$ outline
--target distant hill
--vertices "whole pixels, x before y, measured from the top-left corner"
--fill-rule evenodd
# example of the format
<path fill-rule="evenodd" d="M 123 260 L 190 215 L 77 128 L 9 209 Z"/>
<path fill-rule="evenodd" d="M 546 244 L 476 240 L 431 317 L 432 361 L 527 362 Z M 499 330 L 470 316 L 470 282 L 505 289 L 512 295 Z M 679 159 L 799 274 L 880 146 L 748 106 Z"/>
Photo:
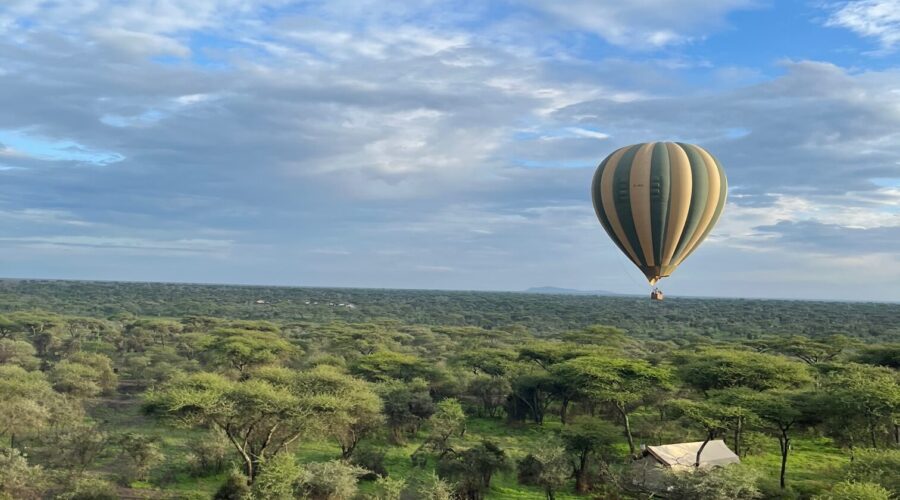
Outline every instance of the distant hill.
<path fill-rule="evenodd" d="M 525 293 L 545 294 L 568 295 L 589 295 L 612 296 L 622 295 L 617 293 L 601 290 L 584 290 L 572 289 L 548 286 L 541 287 L 533 287 L 525 290 Z"/>

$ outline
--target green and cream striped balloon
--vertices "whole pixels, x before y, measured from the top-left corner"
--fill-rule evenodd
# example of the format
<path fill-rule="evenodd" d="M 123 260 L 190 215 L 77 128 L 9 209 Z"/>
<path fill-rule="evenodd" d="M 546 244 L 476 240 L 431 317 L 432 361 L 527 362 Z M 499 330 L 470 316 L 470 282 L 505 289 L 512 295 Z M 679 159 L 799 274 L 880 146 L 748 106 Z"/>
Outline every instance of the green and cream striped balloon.
<path fill-rule="evenodd" d="M 716 223 L 724 207 L 727 194 L 727 179 L 722 166 L 712 155 L 699 146 L 682 143 L 656 142 L 631 145 L 617 150 L 608 156 L 597 168 L 592 182 L 592 198 L 597 217 L 612 240 L 646 276 L 652 286 L 661 278 L 669 276 L 703 241 Z"/>

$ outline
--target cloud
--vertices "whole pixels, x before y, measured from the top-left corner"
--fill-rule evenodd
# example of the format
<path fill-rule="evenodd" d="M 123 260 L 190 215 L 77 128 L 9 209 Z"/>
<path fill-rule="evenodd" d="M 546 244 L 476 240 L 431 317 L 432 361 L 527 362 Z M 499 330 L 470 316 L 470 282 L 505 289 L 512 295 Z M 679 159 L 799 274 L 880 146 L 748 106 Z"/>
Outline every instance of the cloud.
<path fill-rule="evenodd" d="M 756 7 L 757 2 L 750 0 L 723 0 L 712 2 L 697 0 L 645 0 L 625 2 L 596 2 L 588 0 L 577 0 L 565 2 L 557 2 L 550 0 L 532 0 L 527 3 L 539 10 L 550 14 L 565 24 L 595 33 L 610 43 L 630 48 L 646 49 L 686 43 L 711 31 L 721 29 L 725 24 L 725 17 L 732 11 Z"/>
<path fill-rule="evenodd" d="M 659 137 L 701 142 L 723 160 L 733 186 L 731 204 L 709 242 L 690 260 L 682 292 L 699 293 L 735 277 L 735 261 L 780 269 L 779 252 L 819 257 L 802 265 L 821 271 L 858 250 L 839 246 L 826 256 L 831 231 L 894 238 L 898 204 L 900 104 L 900 74 L 892 70 L 864 71 L 813 61 L 785 61 L 775 77 L 736 64 L 725 69 L 684 50 L 726 26 L 729 12 L 753 7 L 753 2 L 669 2 L 571 3 L 569 11 L 545 2 L 511 3 L 495 8 L 463 0 L 408 2 L 344 1 L 291 3 L 247 0 L 40 2 L 12 0 L 0 8 L 0 131 L 3 192 L 0 198 L 0 275 L 393 287 L 523 289 L 544 283 L 577 288 L 641 291 L 641 277 L 608 241 L 591 210 L 589 186 L 595 164 L 618 146 Z M 802 248 L 785 236 L 793 230 L 823 244 Z M 790 284 L 775 280 L 770 287 L 790 291 Z M 828 226 L 814 234 L 807 225 Z"/>
<path fill-rule="evenodd" d="M 883 51 L 893 51 L 900 40 L 900 3 L 896 0 L 857 0 L 831 4 L 831 13 L 825 23 L 826 26 L 846 28 L 860 36 L 877 40 Z"/>
<path fill-rule="evenodd" d="M 900 225 L 869 228 L 860 228 L 848 227 L 836 224 L 826 224 L 810 221 L 782 221 L 770 226 L 760 226 L 756 230 L 775 235 L 775 243 L 791 248 L 814 251 L 831 255 L 861 258 L 865 255 L 878 254 L 887 254 L 896 256 L 896 245 L 900 238 Z"/>
<path fill-rule="evenodd" d="M 556 120 L 602 129 L 612 137 L 611 146 L 653 139 L 678 140 L 702 144 L 724 162 L 731 186 L 736 192 L 760 195 L 771 192 L 833 194 L 877 189 L 871 179 L 879 177 L 900 177 L 900 93 L 896 92 L 900 74 L 894 71 L 853 73 L 831 64 L 811 61 L 783 62 L 786 74 L 775 79 L 731 90 L 692 96 L 665 96 L 624 102 L 593 100 L 573 105 L 556 113 Z"/>

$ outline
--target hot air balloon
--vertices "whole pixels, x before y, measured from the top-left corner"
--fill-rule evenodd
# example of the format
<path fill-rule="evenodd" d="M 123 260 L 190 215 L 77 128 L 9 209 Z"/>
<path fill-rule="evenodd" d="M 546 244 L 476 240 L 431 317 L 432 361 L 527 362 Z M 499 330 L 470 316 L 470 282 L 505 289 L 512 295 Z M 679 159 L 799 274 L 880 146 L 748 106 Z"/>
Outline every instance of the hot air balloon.
<path fill-rule="evenodd" d="M 702 243 L 717 221 L 724 207 L 727 194 L 727 179 L 722 166 L 708 151 L 696 145 L 668 142 L 651 142 L 622 147 L 611 154 L 597 167 L 592 184 L 592 200 L 597 217 L 609 236 L 618 247 L 645 275 L 651 286 L 655 286 L 660 279 L 671 275 L 682 262 Z M 655 288 L 650 298 L 662 301 L 662 292 Z"/>

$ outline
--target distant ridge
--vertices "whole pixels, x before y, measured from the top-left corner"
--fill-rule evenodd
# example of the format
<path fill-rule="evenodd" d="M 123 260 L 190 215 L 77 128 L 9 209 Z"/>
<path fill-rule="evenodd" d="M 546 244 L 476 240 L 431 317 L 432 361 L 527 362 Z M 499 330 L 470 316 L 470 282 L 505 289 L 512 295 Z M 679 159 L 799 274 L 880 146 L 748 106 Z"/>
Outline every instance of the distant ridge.
<path fill-rule="evenodd" d="M 524 291 L 524 293 L 546 294 L 569 295 L 600 295 L 607 296 L 622 295 L 617 293 L 601 290 L 583 290 L 546 286 L 541 287 L 533 287 Z"/>

